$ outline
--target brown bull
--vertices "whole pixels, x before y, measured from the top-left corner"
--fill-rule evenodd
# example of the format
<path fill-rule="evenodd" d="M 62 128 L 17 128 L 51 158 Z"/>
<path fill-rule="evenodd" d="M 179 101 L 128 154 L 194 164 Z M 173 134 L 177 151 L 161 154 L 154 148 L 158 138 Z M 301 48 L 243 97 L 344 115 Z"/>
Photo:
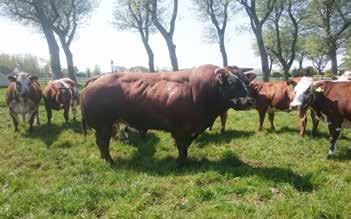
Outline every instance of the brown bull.
<path fill-rule="evenodd" d="M 85 134 L 87 126 L 92 127 L 96 132 L 96 142 L 100 150 L 102 158 L 111 163 L 113 162 L 109 152 L 109 144 L 112 133 L 113 123 L 118 120 L 122 120 L 132 127 L 143 132 L 149 129 L 164 130 L 170 132 L 179 151 L 178 162 L 183 163 L 187 158 L 188 147 L 195 138 L 211 125 L 219 114 L 229 108 L 242 97 L 247 97 L 248 93 L 247 88 L 244 83 L 244 75 L 235 75 L 222 68 L 212 65 L 204 65 L 194 69 L 180 72 L 154 73 L 116 73 L 104 75 L 83 90 L 81 97 L 82 123 Z"/>
<path fill-rule="evenodd" d="M 41 90 L 40 85 L 37 80 L 37 77 L 27 73 L 22 72 L 15 75 L 8 77 L 10 83 L 7 90 L 6 97 L 6 102 L 8 106 L 10 115 L 14 123 L 15 131 L 18 131 L 18 127 L 19 121 L 18 114 L 22 115 L 24 122 L 27 114 L 29 116 L 29 120 L 30 130 L 32 130 L 33 123 L 36 116 L 38 126 L 40 124 L 39 119 L 39 106 L 42 95 L 42 91 Z"/>

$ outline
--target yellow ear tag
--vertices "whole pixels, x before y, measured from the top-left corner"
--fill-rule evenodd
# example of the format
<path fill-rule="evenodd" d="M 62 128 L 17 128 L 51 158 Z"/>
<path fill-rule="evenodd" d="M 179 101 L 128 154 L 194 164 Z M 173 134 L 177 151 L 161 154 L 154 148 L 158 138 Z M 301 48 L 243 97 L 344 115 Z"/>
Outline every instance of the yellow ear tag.
<path fill-rule="evenodd" d="M 319 87 L 314 90 L 317 92 L 323 92 L 323 89 L 320 87 Z"/>

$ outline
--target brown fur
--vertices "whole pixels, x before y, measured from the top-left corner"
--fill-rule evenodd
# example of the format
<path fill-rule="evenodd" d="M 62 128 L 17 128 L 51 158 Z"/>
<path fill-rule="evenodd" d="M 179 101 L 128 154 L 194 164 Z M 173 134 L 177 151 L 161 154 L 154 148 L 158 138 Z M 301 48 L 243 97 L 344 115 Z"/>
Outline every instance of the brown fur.
<path fill-rule="evenodd" d="M 86 134 L 86 126 L 96 129 L 96 142 L 99 147 L 102 157 L 112 163 L 112 159 L 109 152 L 109 143 L 112 132 L 113 123 L 118 120 L 122 120 L 132 127 L 142 132 L 151 129 L 164 130 L 170 132 L 175 141 L 179 151 L 178 161 L 181 163 L 186 160 L 188 147 L 195 138 L 213 123 L 216 117 L 222 112 L 229 108 L 229 99 L 223 99 L 219 85 L 221 75 L 214 74 L 218 66 L 208 65 L 204 65 L 195 69 L 178 72 L 156 73 L 119 73 L 103 75 L 83 90 L 81 97 L 82 123 L 84 132 Z"/>
<path fill-rule="evenodd" d="M 73 89 L 77 89 L 76 84 L 73 80 L 66 78 L 65 78 L 53 81 L 49 81 L 46 87 L 45 88 L 43 93 L 47 115 L 48 123 L 51 123 L 52 114 L 52 110 L 59 110 L 64 109 L 64 116 L 66 123 L 68 122 L 69 118 L 69 111 L 71 103 L 73 104 L 74 98 L 78 99 L 77 95 Z M 68 88 L 62 83 L 61 82 L 67 83 L 69 86 Z M 75 120 L 75 111 L 73 111 L 74 118 Z M 73 106 L 72 109 L 76 109 Z"/>

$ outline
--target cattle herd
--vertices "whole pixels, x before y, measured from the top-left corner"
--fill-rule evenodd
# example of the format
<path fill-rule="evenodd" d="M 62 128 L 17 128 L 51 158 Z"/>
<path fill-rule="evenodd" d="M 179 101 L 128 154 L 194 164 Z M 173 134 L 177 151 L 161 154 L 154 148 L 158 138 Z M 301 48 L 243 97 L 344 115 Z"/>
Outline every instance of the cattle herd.
<path fill-rule="evenodd" d="M 311 116 L 313 124 L 312 135 L 316 135 L 319 120 L 326 121 L 329 131 L 329 139 L 330 143 L 328 157 L 333 156 L 336 149 L 335 145 L 342 129 L 351 127 L 351 83 L 347 74 L 336 80 L 315 80 L 310 77 L 302 77 L 294 78 L 288 81 L 272 82 L 255 82 L 256 75 L 250 69 L 233 66 L 223 68 L 213 65 L 203 65 L 192 69 L 176 72 L 142 73 L 131 72 L 104 74 L 91 78 L 86 82 L 85 87 L 79 96 L 77 84 L 68 78 L 50 81 L 42 92 L 37 77 L 22 72 L 8 77 L 10 81 L 6 95 L 6 102 L 16 131 L 18 131 L 19 115 L 25 120 L 27 115 L 31 131 L 35 118 L 39 126 L 39 107 L 41 98 L 43 97 L 47 114 L 47 121 L 50 125 L 53 110 L 63 109 L 66 123 L 69 119 L 69 109 L 72 108 L 73 118 L 76 119 L 76 107 L 80 101 L 83 132 L 86 136 L 88 127 L 95 129 L 96 142 L 102 158 L 110 163 L 114 162 L 109 151 L 110 138 L 115 135 L 121 123 L 125 124 L 124 136 L 127 140 L 129 127 L 135 129 L 144 137 L 149 129 L 169 131 L 173 138 L 179 154 L 177 162 L 181 165 L 186 161 L 189 147 L 193 140 L 208 128 L 211 128 L 216 118 L 220 116 L 222 125 L 221 132 L 225 132 L 225 125 L 227 118 L 227 110 L 231 109 L 238 110 L 257 109 L 259 116 L 259 122 L 258 131 L 262 130 L 264 120 L 267 112 L 271 127 L 274 131 L 274 112 L 278 110 L 287 111 L 298 110 L 300 121 L 300 136 L 304 136 L 307 120 L 307 110 L 311 108 Z"/>

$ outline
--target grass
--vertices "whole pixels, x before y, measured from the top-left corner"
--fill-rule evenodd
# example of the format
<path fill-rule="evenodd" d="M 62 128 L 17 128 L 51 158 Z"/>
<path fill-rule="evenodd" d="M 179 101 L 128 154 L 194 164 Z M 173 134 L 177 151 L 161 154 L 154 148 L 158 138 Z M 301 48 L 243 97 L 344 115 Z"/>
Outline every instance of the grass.
<path fill-rule="evenodd" d="M 19 134 L 15 132 L 2 97 L 0 103 L 0 218 L 63 218 L 80 217 L 93 218 L 97 217 L 114 218 L 187 218 L 333 218 L 351 218 L 351 158 L 350 133 L 346 129 L 338 145 L 336 159 L 326 160 L 328 145 L 327 132 L 324 125 L 320 126 L 318 138 L 299 138 L 297 129 L 298 121 L 296 113 L 277 113 L 275 122 L 277 131 L 270 131 L 266 120 L 264 132 L 256 133 L 258 118 L 256 111 L 238 112 L 231 111 L 228 118 L 227 131 L 224 135 L 219 135 L 219 120 L 215 124 L 213 130 L 204 133 L 189 147 L 190 162 L 186 167 L 178 169 L 176 163 L 177 152 L 169 133 L 150 131 L 144 141 L 136 133 L 130 136 L 131 141 L 129 145 L 113 140 L 111 144 L 111 154 L 117 163 L 111 167 L 101 160 L 92 130 L 84 142 L 79 123 L 71 121 L 68 126 L 64 124 L 62 112 L 55 112 L 52 126 L 46 125 L 46 114 L 42 105 L 40 113 L 42 125 L 34 128 L 32 133 L 28 133 L 28 125 L 21 124 Z M 4 96 L 6 90 L 2 89 L 0 95 Z"/>

